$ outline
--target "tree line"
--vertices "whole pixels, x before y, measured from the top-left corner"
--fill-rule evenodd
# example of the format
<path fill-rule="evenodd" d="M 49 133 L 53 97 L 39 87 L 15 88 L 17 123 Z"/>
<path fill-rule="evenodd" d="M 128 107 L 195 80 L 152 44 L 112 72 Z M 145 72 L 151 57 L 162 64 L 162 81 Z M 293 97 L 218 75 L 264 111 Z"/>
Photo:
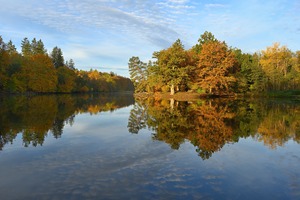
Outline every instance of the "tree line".
<path fill-rule="evenodd" d="M 252 54 L 248 53 L 243 53 L 241 49 L 229 47 L 225 41 L 220 41 L 211 33 L 206 31 L 200 37 L 197 44 L 190 49 L 185 50 L 183 44 L 179 39 L 173 43 L 170 47 L 153 53 L 153 60 L 147 63 L 143 62 L 136 56 L 131 57 L 128 64 L 130 76 L 135 88 L 135 93 L 148 92 L 169 92 L 172 96 L 175 92 L 182 91 L 192 91 L 214 95 L 243 94 L 251 94 L 275 91 L 300 90 L 300 51 L 293 52 L 285 46 L 281 46 L 279 43 L 275 43 L 266 49 Z"/>
<path fill-rule="evenodd" d="M 133 86 L 130 79 L 117 75 L 113 72 L 107 73 L 94 70 L 87 71 L 75 69 L 75 62 L 71 59 L 65 62 L 62 50 L 57 46 L 48 54 L 43 42 L 34 38 L 30 41 L 28 38 L 24 38 L 21 43 L 21 52 L 18 52 L 12 41 L 5 43 L 0 35 L 0 92 L 11 93 L 23 93 L 27 92 L 40 93 L 62 93 L 85 92 L 103 92 L 126 91 L 133 91 Z"/>

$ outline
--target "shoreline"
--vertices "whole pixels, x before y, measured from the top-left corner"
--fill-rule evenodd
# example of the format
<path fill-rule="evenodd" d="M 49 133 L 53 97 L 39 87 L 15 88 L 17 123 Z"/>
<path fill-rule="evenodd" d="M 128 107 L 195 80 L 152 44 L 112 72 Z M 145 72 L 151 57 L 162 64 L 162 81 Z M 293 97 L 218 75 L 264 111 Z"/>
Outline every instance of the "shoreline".
<path fill-rule="evenodd" d="M 134 93 L 134 97 L 140 99 L 148 98 L 161 99 L 173 99 L 177 101 L 188 101 L 205 99 L 222 98 L 235 98 L 238 96 L 234 94 L 230 95 L 211 95 L 202 93 L 202 94 L 195 92 L 178 92 L 173 95 L 170 95 L 169 91 L 168 93 L 157 92 L 155 93 L 148 93 L 144 92 L 146 93 Z"/>
<path fill-rule="evenodd" d="M 140 99 L 150 98 L 159 99 L 173 99 L 179 101 L 189 101 L 205 99 L 226 98 L 274 98 L 278 99 L 283 98 L 287 98 L 291 99 L 300 100 L 300 91 L 293 92 L 289 91 L 279 91 L 275 92 L 270 92 L 259 94 L 236 94 L 212 95 L 204 93 L 190 92 L 178 92 L 171 96 L 169 92 L 165 93 L 161 92 L 149 93 L 146 92 L 142 93 L 134 93 L 134 97 Z"/>

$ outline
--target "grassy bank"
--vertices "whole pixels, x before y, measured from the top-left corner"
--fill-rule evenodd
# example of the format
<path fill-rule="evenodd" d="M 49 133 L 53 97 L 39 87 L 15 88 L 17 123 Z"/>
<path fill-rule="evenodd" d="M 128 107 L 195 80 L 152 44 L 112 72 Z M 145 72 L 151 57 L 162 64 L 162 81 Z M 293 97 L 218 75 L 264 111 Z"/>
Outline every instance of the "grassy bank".
<path fill-rule="evenodd" d="M 280 98 L 300 98 L 300 91 L 298 90 L 289 90 L 287 91 L 271 91 L 267 93 L 268 98 L 269 97 Z"/>

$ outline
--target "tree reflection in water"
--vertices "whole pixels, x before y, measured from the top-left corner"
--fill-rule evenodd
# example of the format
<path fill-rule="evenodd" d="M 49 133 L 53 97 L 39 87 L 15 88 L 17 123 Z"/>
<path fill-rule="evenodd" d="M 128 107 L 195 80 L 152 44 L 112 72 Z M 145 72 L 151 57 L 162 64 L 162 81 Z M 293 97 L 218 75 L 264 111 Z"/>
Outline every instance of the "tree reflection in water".
<path fill-rule="evenodd" d="M 65 124 L 73 125 L 76 114 L 83 113 L 97 114 L 104 111 L 113 111 L 116 109 L 133 104 L 134 100 L 131 94 L 114 94 L 98 95 L 94 94 L 92 95 L 50 95 L 20 96 L 0 97 L 0 151 L 7 143 L 12 143 L 18 134 L 22 134 L 23 145 L 27 147 L 31 145 L 33 146 L 42 145 L 48 133 L 52 134 L 54 138 L 61 138 Z"/>
<path fill-rule="evenodd" d="M 187 140 L 197 148 L 196 150 L 202 159 L 207 159 L 211 157 L 213 153 L 219 151 L 225 144 L 230 143 L 238 142 L 240 138 L 252 137 L 259 141 L 263 141 L 263 143 L 271 148 L 275 148 L 282 145 L 291 139 L 299 143 L 300 141 L 300 109 L 299 102 L 287 102 L 261 101 L 257 102 L 244 100 L 224 99 L 217 99 L 203 100 L 196 102 L 178 102 L 173 103 L 166 100 L 160 100 L 149 99 L 141 101 L 137 101 L 130 114 L 128 126 L 129 132 L 133 133 L 137 133 L 142 129 L 147 128 L 153 131 L 153 139 L 163 141 L 168 144 L 174 149 L 179 149 L 181 144 Z"/>
<path fill-rule="evenodd" d="M 196 151 L 202 159 L 208 159 L 216 152 L 222 149 L 225 144 L 238 142 L 240 138 L 246 138 L 251 137 L 262 142 L 271 148 L 275 148 L 283 145 L 290 140 L 300 143 L 300 106 L 299 101 L 277 101 L 263 100 L 259 101 L 226 99 L 220 99 L 200 100 L 196 102 L 172 101 L 164 100 L 146 99 L 145 101 L 137 100 L 132 109 L 128 121 L 128 132 L 138 134 L 141 129 L 148 129 L 153 132 L 152 136 L 154 140 L 162 141 L 170 145 L 174 149 L 179 149 L 181 144 L 188 141 L 196 147 Z M 73 125 L 76 115 L 82 113 L 88 113 L 95 115 L 105 111 L 113 111 L 119 108 L 133 104 L 134 100 L 131 94 L 115 95 L 109 95 L 53 95 L 31 96 L 16 96 L 0 98 L 0 151 L 7 143 L 13 143 L 18 134 L 22 134 L 23 144 L 25 147 L 43 145 L 46 135 L 50 134 L 55 138 L 60 138 L 63 133 L 64 126 L 67 124 Z"/>

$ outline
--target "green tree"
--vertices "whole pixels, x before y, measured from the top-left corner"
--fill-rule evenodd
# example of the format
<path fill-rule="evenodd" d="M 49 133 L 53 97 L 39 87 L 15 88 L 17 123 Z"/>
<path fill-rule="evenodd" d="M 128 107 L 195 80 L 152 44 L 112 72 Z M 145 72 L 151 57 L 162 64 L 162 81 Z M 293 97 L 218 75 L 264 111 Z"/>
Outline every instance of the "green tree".
<path fill-rule="evenodd" d="M 75 64 L 73 60 L 74 59 L 70 59 L 68 62 L 67 60 L 65 65 L 69 68 L 73 70 L 75 70 Z"/>
<path fill-rule="evenodd" d="M 31 46 L 32 48 L 30 41 L 29 42 L 28 38 L 25 37 L 22 41 L 21 44 L 22 51 L 22 55 L 25 57 L 31 56 L 32 54 L 32 50 Z"/>
<path fill-rule="evenodd" d="M 65 66 L 62 66 L 57 69 L 58 81 L 58 86 L 57 90 L 58 92 L 69 93 L 73 91 L 75 87 L 75 83 L 76 75 L 74 71 L 69 68 Z"/>
<path fill-rule="evenodd" d="M 5 89 L 4 88 L 8 85 L 7 84 L 9 77 L 7 76 L 7 72 L 9 64 L 9 55 L 7 51 L 6 50 L 7 46 L 5 42 L 3 40 L 1 36 L 0 37 L 0 91 Z"/>
<path fill-rule="evenodd" d="M 163 81 L 170 89 L 170 95 L 174 95 L 176 89 L 178 90 L 179 85 L 184 84 L 186 84 L 186 81 L 188 77 L 188 70 L 187 63 L 188 59 L 186 51 L 185 52 L 184 47 L 180 40 L 178 39 L 172 46 L 153 55 L 157 58 L 157 65 L 159 66 L 160 74 L 163 79 Z"/>
<path fill-rule="evenodd" d="M 36 55 L 39 54 L 46 54 L 47 52 L 41 39 L 37 41 L 36 40 L 35 38 L 34 38 L 31 43 L 32 54 Z"/>
<path fill-rule="evenodd" d="M 18 53 L 16 48 L 14 44 L 13 44 L 11 40 L 10 39 L 8 43 L 7 44 L 7 48 L 6 46 L 7 51 L 10 55 L 15 54 L 17 54 Z"/>
<path fill-rule="evenodd" d="M 61 49 L 56 46 L 56 47 L 53 48 L 51 55 L 52 61 L 56 69 L 57 68 L 61 66 L 64 66 L 64 59 L 63 54 Z"/>
<path fill-rule="evenodd" d="M 129 67 L 130 78 L 133 83 L 135 90 L 136 93 L 143 92 L 147 91 L 146 90 L 147 71 L 147 64 L 141 61 L 140 61 L 139 57 L 136 57 L 134 56 L 129 59 L 128 67 Z"/>
<path fill-rule="evenodd" d="M 198 54 L 201 52 L 202 48 L 203 45 L 210 42 L 216 42 L 218 41 L 215 37 L 211 32 L 205 31 L 201 36 L 200 34 L 200 38 L 198 40 L 198 44 L 197 44 L 194 46 L 192 48 L 193 51 Z"/>
<path fill-rule="evenodd" d="M 21 70 L 22 66 L 23 59 L 21 55 L 19 53 L 15 52 L 11 52 L 9 56 L 9 65 L 7 71 L 7 75 L 9 78 L 7 85 L 5 89 L 6 91 L 11 92 L 19 92 L 23 91 L 22 87 L 20 86 L 21 82 L 17 79 L 16 74 Z"/>
<path fill-rule="evenodd" d="M 147 67 L 147 72 L 148 76 L 147 77 L 147 88 L 148 92 L 154 92 L 161 91 L 165 84 L 164 85 L 162 74 L 160 73 L 160 69 L 157 63 L 157 62 L 152 63 L 150 60 Z"/>
<path fill-rule="evenodd" d="M 264 73 L 259 64 L 259 55 L 255 54 L 241 53 L 243 52 L 239 49 L 233 49 L 237 62 L 237 67 L 238 69 L 236 74 L 235 75 L 236 79 L 237 79 L 235 87 L 235 92 L 240 93 L 255 92 L 255 93 L 263 91 L 265 88 L 266 81 L 266 77 Z"/>
<path fill-rule="evenodd" d="M 141 129 L 145 129 L 147 124 L 148 116 L 146 111 L 143 107 L 139 102 L 137 102 L 132 109 L 131 109 L 127 127 L 128 127 L 128 130 L 130 133 L 137 134 Z"/>

